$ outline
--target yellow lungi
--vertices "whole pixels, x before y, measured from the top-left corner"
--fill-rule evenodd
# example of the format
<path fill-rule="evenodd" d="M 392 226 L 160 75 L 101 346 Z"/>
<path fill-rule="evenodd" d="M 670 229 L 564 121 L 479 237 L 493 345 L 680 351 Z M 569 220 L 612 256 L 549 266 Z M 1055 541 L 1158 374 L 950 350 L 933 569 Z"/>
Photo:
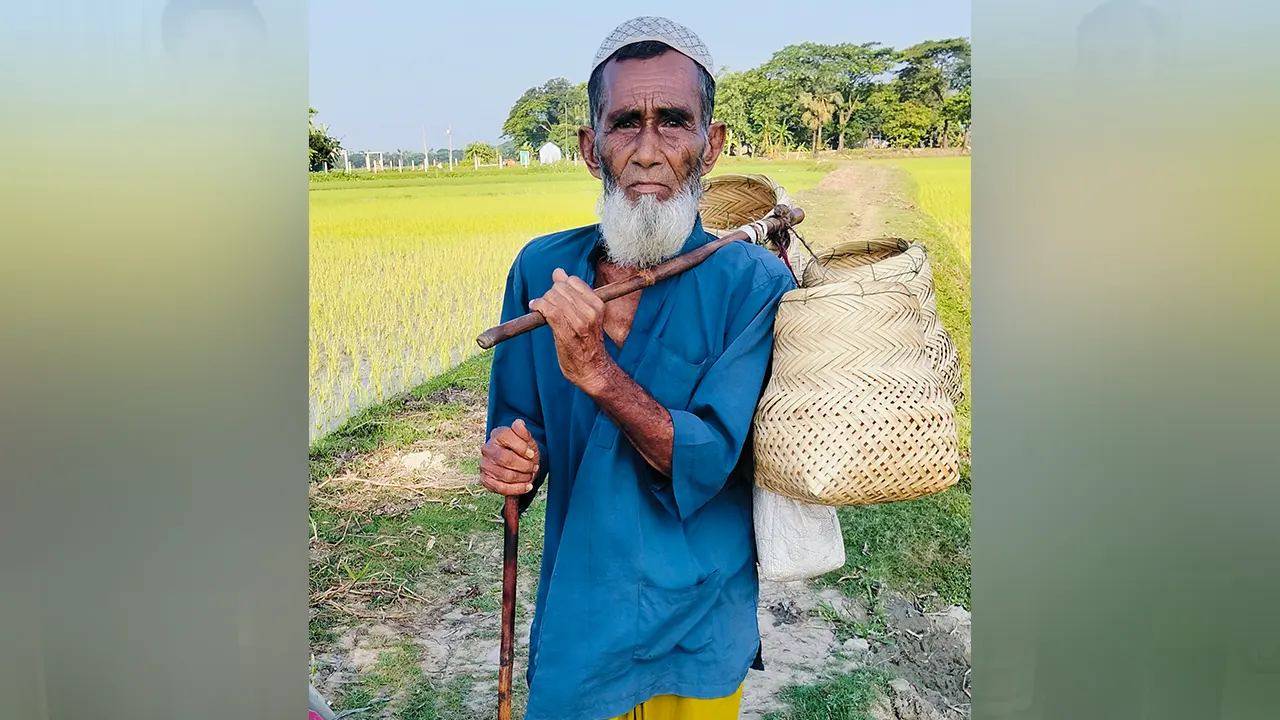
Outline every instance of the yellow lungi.
<path fill-rule="evenodd" d="M 723 698 L 713 699 L 704 699 L 688 698 L 671 695 L 657 696 L 639 705 L 631 711 L 612 720 L 736 720 L 739 715 L 742 692 L 742 685 L 734 694 Z"/>

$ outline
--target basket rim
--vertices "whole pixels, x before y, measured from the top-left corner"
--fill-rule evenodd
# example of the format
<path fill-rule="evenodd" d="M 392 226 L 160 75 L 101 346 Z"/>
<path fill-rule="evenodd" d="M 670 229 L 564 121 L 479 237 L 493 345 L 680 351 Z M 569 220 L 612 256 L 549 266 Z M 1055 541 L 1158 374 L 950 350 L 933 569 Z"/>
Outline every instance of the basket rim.
<path fill-rule="evenodd" d="M 757 173 L 728 173 L 714 176 L 709 175 L 702 178 L 703 185 L 720 184 L 727 182 L 740 182 L 744 180 L 751 182 L 764 184 L 773 189 L 783 187 L 768 175 Z"/>
<path fill-rule="evenodd" d="M 898 248 L 901 252 L 905 252 L 918 243 L 899 236 L 885 236 L 881 237 L 854 240 L 846 240 L 825 248 L 817 253 L 817 257 L 821 260 L 829 260 L 841 255 L 853 254 L 853 251 L 869 251 L 877 246 Z"/>
<path fill-rule="evenodd" d="M 782 185 L 766 175 L 753 173 L 729 173 L 721 175 L 702 177 L 703 194 L 698 203 L 699 211 L 704 228 L 717 235 L 730 232 L 750 223 L 774 216 L 779 206 L 794 207 L 794 201 Z"/>
<path fill-rule="evenodd" d="M 811 281 L 810 274 L 820 278 L 824 281 L 816 285 L 807 285 L 807 287 L 819 287 L 830 283 L 825 282 L 827 274 L 831 269 L 831 264 L 841 258 L 867 255 L 880 251 L 892 251 L 893 255 L 859 267 L 868 268 L 916 253 L 913 272 L 918 274 L 928 263 L 927 249 L 922 243 L 899 236 L 879 236 L 881 237 L 842 241 L 836 244 L 822 249 L 807 259 L 800 273 L 804 281 Z M 883 279 L 890 282 L 894 278 L 902 277 L 903 273 L 898 273 Z"/>

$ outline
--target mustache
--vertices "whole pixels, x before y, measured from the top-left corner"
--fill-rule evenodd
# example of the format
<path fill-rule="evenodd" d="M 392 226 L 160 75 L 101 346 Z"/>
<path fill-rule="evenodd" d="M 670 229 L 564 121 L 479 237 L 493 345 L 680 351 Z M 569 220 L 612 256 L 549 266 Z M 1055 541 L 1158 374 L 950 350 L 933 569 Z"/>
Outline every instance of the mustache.
<path fill-rule="evenodd" d="M 700 200 L 704 193 L 705 189 L 702 182 L 703 164 L 699 161 L 691 171 L 676 192 L 681 193 L 688 193 Z M 616 176 L 608 170 L 606 165 L 600 164 L 604 195 L 621 194 L 622 190 Z"/>
<path fill-rule="evenodd" d="M 704 145 L 696 155 L 695 160 L 685 180 L 678 191 L 686 191 L 691 193 L 700 200 L 704 193 L 702 178 L 705 168 L 705 164 L 703 160 Z M 619 182 L 610 165 L 600 153 L 601 143 L 596 143 L 594 154 L 600 170 L 604 193 L 608 196 L 621 191 Z"/>

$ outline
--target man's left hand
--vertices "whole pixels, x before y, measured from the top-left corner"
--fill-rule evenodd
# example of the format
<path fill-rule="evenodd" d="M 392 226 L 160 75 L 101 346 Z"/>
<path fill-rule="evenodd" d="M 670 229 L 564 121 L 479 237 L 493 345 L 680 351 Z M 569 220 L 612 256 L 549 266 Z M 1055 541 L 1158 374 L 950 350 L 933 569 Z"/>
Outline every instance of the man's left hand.
<path fill-rule="evenodd" d="M 553 286 L 543 297 L 530 302 L 529 309 L 544 315 L 553 333 L 560 367 L 566 379 L 590 394 L 607 381 L 607 374 L 612 361 L 604 345 L 603 330 L 605 308 L 603 303 L 582 278 L 569 276 L 564 270 L 557 268 L 553 273 Z"/>

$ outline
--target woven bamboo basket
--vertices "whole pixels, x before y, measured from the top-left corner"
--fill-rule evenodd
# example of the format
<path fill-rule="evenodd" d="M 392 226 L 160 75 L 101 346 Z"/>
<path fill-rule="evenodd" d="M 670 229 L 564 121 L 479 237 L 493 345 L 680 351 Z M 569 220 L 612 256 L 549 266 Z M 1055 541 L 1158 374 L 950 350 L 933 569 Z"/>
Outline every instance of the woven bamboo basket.
<path fill-rule="evenodd" d="M 839 506 L 864 505 L 908 500 L 939 492 L 956 483 L 959 477 L 959 446 L 953 406 L 927 356 L 920 305 L 914 292 L 901 282 L 846 282 L 793 290 L 783 297 L 776 316 L 772 373 L 754 417 L 754 452 L 757 484 L 764 489 L 808 503 Z"/>
<path fill-rule="evenodd" d="M 919 243 L 895 237 L 886 237 L 865 241 L 845 242 L 824 250 L 804 266 L 801 272 L 801 286 L 806 288 L 844 282 L 888 281 L 901 282 L 915 293 L 921 308 L 926 350 L 934 369 L 939 373 L 943 387 L 954 403 L 958 404 L 963 399 L 963 385 L 960 362 L 956 346 L 939 319 L 931 269 L 925 247 Z"/>
<path fill-rule="evenodd" d="M 698 206 L 704 229 L 720 238 L 744 225 L 773 215 L 776 206 L 793 207 L 793 202 L 784 188 L 765 175 L 753 174 L 727 174 L 703 179 L 704 194 Z M 791 268 L 799 268 L 801 260 L 798 243 L 791 243 L 784 258 Z M 773 253 L 781 255 L 780 250 L 776 243 L 770 241 L 766 245 Z"/>

